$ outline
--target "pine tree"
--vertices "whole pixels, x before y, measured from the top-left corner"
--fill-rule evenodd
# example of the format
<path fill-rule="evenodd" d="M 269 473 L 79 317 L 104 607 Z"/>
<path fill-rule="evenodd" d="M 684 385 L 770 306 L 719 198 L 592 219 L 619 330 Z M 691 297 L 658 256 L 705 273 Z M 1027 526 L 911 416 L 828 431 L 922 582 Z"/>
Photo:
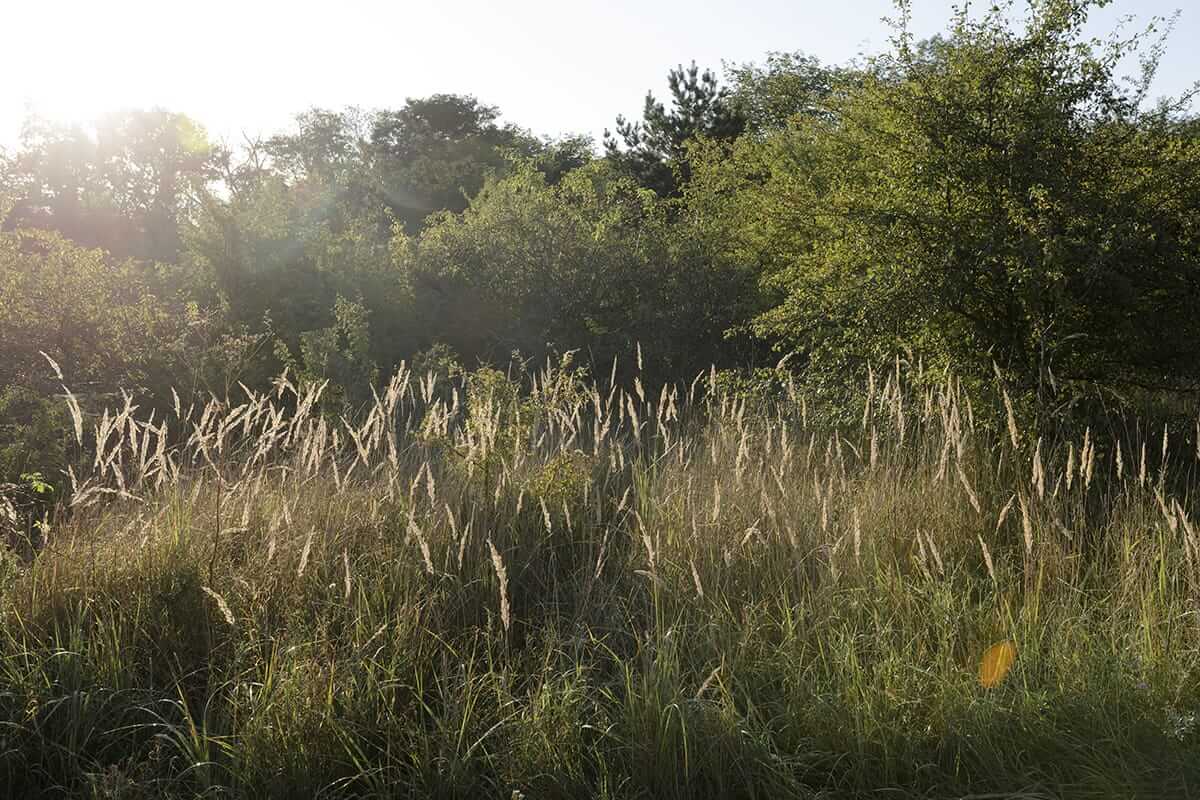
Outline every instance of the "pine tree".
<path fill-rule="evenodd" d="M 668 83 L 672 98 L 672 107 L 669 112 L 664 103 L 657 100 L 651 91 L 646 94 L 642 122 L 630 121 L 618 114 L 615 135 L 606 129 L 604 133 L 604 145 L 607 157 L 635 177 L 641 185 L 654 189 L 661 197 L 677 194 L 682 183 L 686 183 L 690 174 L 686 146 L 688 141 L 698 136 L 720 139 L 734 138 L 742 132 L 746 123 L 733 107 L 727 89 L 718 87 L 716 76 L 707 68 L 702 74 L 694 61 L 687 69 L 680 65 L 668 73 Z"/>

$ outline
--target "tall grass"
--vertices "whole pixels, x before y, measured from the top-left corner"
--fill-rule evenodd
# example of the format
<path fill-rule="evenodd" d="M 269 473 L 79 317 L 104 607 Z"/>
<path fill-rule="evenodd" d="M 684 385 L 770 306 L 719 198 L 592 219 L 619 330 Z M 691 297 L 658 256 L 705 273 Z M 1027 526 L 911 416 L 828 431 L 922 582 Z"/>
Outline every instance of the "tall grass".
<path fill-rule="evenodd" d="M 272 390 L 144 417 L 132 401 L 90 420 L 72 403 L 77 442 L 88 451 L 35 559 L 4 557 L 0 643 L 0 784 L 6 796 L 185 797 L 933 797 L 1182 797 L 1200 793 L 1200 528 L 1194 455 L 1179 441 L 1102 442 L 1094 435 L 1037 438 L 1022 431 L 998 388 L 994 416 L 972 407 L 955 383 L 899 366 L 865 386 L 861 421 L 837 427 L 795 390 L 772 404 L 702 390 L 711 380 L 649 393 L 549 366 L 522 385 L 491 369 L 451 378 L 400 371 L 354 419 L 320 414 L 322 388 L 278 380 Z M 1001 641 L 1016 647 L 1013 669 L 989 689 L 980 683 L 980 657 Z"/>

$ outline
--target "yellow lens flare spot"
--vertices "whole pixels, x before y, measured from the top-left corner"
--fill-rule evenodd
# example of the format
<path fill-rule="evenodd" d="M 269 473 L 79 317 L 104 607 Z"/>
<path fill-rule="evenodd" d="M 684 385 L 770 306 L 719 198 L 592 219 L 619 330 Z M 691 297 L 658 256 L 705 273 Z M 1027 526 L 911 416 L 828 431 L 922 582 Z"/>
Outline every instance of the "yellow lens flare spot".
<path fill-rule="evenodd" d="M 979 669 L 979 680 L 981 685 L 986 688 L 994 688 L 1002 682 L 1011 669 L 1015 661 L 1017 652 L 1015 644 L 1010 641 L 1004 641 L 993 645 L 983 654 Z"/>

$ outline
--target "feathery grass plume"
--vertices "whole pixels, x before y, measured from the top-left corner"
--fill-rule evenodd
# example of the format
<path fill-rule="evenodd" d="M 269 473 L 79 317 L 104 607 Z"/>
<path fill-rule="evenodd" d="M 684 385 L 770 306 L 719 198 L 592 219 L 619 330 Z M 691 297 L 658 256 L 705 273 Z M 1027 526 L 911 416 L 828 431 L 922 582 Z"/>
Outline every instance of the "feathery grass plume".
<path fill-rule="evenodd" d="M 997 533 L 1003 525 L 1016 500 L 1016 495 L 1012 495 L 1002 508 L 998 516 L 998 520 L 995 529 Z"/>
<path fill-rule="evenodd" d="M 953 437 L 947 436 L 943 442 L 935 476 L 935 481 L 940 482 L 945 479 L 948 465 L 949 457 L 953 444 Z"/>
<path fill-rule="evenodd" d="M 58 364 L 53 358 L 43 351 L 38 351 L 50 365 L 59 381 L 64 381 L 65 379 L 61 369 Z"/>
<path fill-rule="evenodd" d="M 1041 454 L 1042 437 L 1038 437 L 1033 458 L 1031 484 L 1032 488 L 1036 491 L 1039 499 L 1044 499 L 1045 493 L 1045 477 Z"/>
<path fill-rule="evenodd" d="M 504 562 L 499 552 L 489 537 L 487 542 L 491 557 L 493 568 L 498 579 L 499 589 L 500 614 L 503 627 L 506 632 L 510 630 L 511 624 L 511 615 L 509 599 L 508 576 Z"/>
<path fill-rule="evenodd" d="M 927 532 L 925 534 L 928 544 L 930 553 L 936 565 L 939 575 L 945 575 L 945 569 L 944 564 L 939 550 L 931 533 Z M 919 530 L 917 535 L 920 535 Z"/>
<path fill-rule="evenodd" d="M 474 524 L 474 517 L 472 516 L 467 522 L 463 529 L 462 534 L 458 541 L 458 548 L 456 558 L 457 571 L 461 575 L 463 568 L 467 544 L 470 539 L 470 535 Z"/>
<path fill-rule="evenodd" d="M 724 665 L 723 662 L 713 669 L 699 687 L 694 696 L 695 701 L 701 700 L 708 690 L 716 681 Z"/>
<path fill-rule="evenodd" d="M 435 571 L 432 560 L 430 546 L 421 529 L 416 523 L 414 519 L 410 517 L 407 524 L 407 531 L 410 538 L 415 541 L 420 551 L 425 572 L 429 575 L 434 575 Z"/>
<path fill-rule="evenodd" d="M 994 564 L 990 550 L 981 535 L 977 534 L 977 539 L 980 546 L 986 569 L 990 578 L 994 583 L 996 579 Z"/>
<path fill-rule="evenodd" d="M 743 477 L 749 461 L 749 451 L 748 447 L 749 431 L 743 429 L 739 442 L 734 464 L 735 483 L 741 487 Z"/>
<path fill-rule="evenodd" d="M 696 593 L 697 599 L 704 599 L 705 595 L 703 585 L 694 558 L 689 563 L 694 586 Z"/>
<path fill-rule="evenodd" d="M 38 352 L 48 361 L 61 385 L 72 421 L 76 442 L 79 446 L 83 446 L 83 416 L 79 405 L 75 396 L 66 385 L 62 371 L 57 362 L 42 350 Z"/>
<path fill-rule="evenodd" d="M 1068 445 L 1068 452 L 1066 460 L 1065 471 L 1066 487 L 1069 492 L 1071 488 L 1073 480 L 1075 467 L 1074 450 L 1073 442 Z"/>
<path fill-rule="evenodd" d="M 312 784 L 365 794 L 411 773 L 410 748 L 439 748 L 438 731 L 471 736 L 454 769 L 436 777 L 451 793 L 484 794 L 513 781 L 556 787 L 557 767 L 590 748 L 606 759 L 610 740 L 586 738 L 596 718 L 652 749 L 611 759 L 613 778 L 646 794 L 663 786 L 629 766 L 650 751 L 659 765 L 680 763 L 699 730 L 712 748 L 682 771 L 686 795 L 739 781 L 770 796 L 802 794 L 816 772 L 775 755 L 794 744 L 769 722 L 783 718 L 842 747 L 848 729 L 864 740 L 906 742 L 901 751 L 818 776 L 825 791 L 862 795 L 910 778 L 924 795 L 973 790 L 953 769 L 908 772 L 913 755 L 998 735 L 933 642 L 981 642 L 998 612 L 1040 648 L 1030 689 L 1064 711 L 1048 721 L 1039 703 L 1005 706 L 1029 753 L 1050 758 L 1063 786 L 1105 777 L 1112 762 L 1146 767 L 1145 787 L 1177 789 L 1191 762 L 1188 743 L 1144 725 L 1133 736 L 1111 719 L 1158 719 L 1162 706 L 1112 669 L 1112 643 L 1145 642 L 1168 684 L 1191 688 L 1189 652 L 1178 644 L 1200 588 L 1200 546 L 1190 502 L 1198 496 L 1195 468 L 1171 463 L 1151 493 L 1094 466 L 1098 442 L 1049 429 L 1028 454 L 1012 449 L 995 388 L 996 428 L 974 423 L 965 387 L 951 375 L 922 383 L 906 368 L 871 399 L 870 432 L 858 428 L 858 406 L 814 407 L 804 426 L 797 424 L 802 394 L 773 410 L 712 387 L 672 414 L 661 399 L 638 410 L 634 388 L 588 386 L 581 414 L 552 393 L 553 375 L 540 373 L 512 407 L 465 391 L 465 377 L 440 378 L 435 392 L 472 398 L 457 412 L 437 396 L 426 406 L 429 378 L 393 383 L 357 416 L 321 410 L 311 384 L 219 405 L 200 401 L 170 426 L 124 397 L 87 423 L 105 431 L 97 464 L 70 466 L 72 511 L 55 520 L 55 543 L 32 569 L 6 569 L 0 604 L 37 624 L 9 626 L 0 638 L 0 687 L 21 707 L 60 708 L 66 725 L 30 728 L 5 757 L 34 776 L 52 747 L 60 785 L 84 785 L 93 757 L 73 754 L 72 735 L 88 730 L 97 752 L 144 752 L 145 738 L 111 721 L 124 712 L 107 676 L 118 675 L 138 704 L 158 703 L 145 658 L 158 651 L 178 653 L 184 672 L 215 676 L 190 688 L 188 698 L 223 721 L 213 791 Z M 226 544 L 212 587 L 225 587 L 226 609 L 209 592 L 157 593 L 162 565 L 202 575 L 210 533 L 262 528 L 264 542 L 243 534 Z M 532 489 L 530 478 L 580 448 L 588 452 L 578 499 Z M 1008 521 L 1020 508 L 1025 577 L 1048 573 L 1036 592 L 998 584 L 1009 563 Z M 222 630 L 181 642 L 172 627 L 146 628 L 144 619 L 212 619 Z M 735 682 L 762 714 L 724 714 L 724 687 Z M 1020 785 L 1031 762 L 987 764 L 994 783 Z M 412 674 L 421 677 L 421 715 L 377 714 L 406 701 Z M 82 624 L 73 604 L 81 596 L 111 616 L 111 626 Z M 329 740 L 342 743 L 369 767 L 324 764 Z M 636 451 L 628 405 L 659 428 Z M 886 424 L 899 392 L 907 409 L 907 438 Z M 251 608 L 230 632 L 214 618 L 239 601 Z M 548 550 L 533 502 L 564 531 Z M 530 637 L 512 650 L 516 596 Z M 1066 445 L 1067 468 L 1047 477 L 1058 457 L 1058 441 Z M 994 670 L 981 672 L 980 685 L 1009 683 Z M 1033 546 L 1037 526 L 1063 531 Z M 226 520 L 209 525 L 217 491 Z M 408 743 L 394 753 L 378 744 L 394 736 Z M 920 670 L 879 668 L 913 661 L 915 643 Z M 678 709 L 688 727 L 660 724 Z M 509 720 L 504 744 L 487 733 Z M 1085 689 L 1090 713 L 1071 711 Z M 945 719 L 959 723 L 961 737 L 946 736 Z M 991 540 L 981 510 L 995 515 Z M 1087 739 L 1098 723 L 1111 735 Z M 70 662 L 71 686 L 57 674 Z"/>
<path fill-rule="evenodd" d="M 1184 533 L 1183 539 L 1185 556 L 1188 566 L 1192 571 L 1194 578 L 1193 593 L 1200 588 L 1200 535 L 1192 525 L 1186 513 L 1176 500 L 1174 504 L 1179 523 Z"/>
<path fill-rule="evenodd" d="M 1022 520 L 1022 527 L 1025 549 L 1027 555 L 1032 553 L 1033 545 L 1033 533 L 1032 524 L 1028 508 L 1023 494 L 1018 494 L 1018 499 Z"/>
<path fill-rule="evenodd" d="M 977 514 L 982 514 L 982 508 L 979 499 L 969 481 L 962 467 L 961 462 L 957 463 L 957 473 L 961 483 L 966 490 L 970 504 Z"/>
<path fill-rule="evenodd" d="M 993 360 L 993 365 L 996 375 L 998 384 L 1001 388 L 1001 394 L 1006 414 L 1007 429 L 1011 445 L 1016 450 L 1019 446 L 1019 430 L 1010 396 L 1004 386 L 1002 377 L 998 366 Z"/>
<path fill-rule="evenodd" d="M 1154 496 L 1163 517 L 1172 533 L 1177 532 L 1178 526 L 1178 519 L 1175 514 L 1173 509 L 1169 508 L 1164 497 L 1160 487 L 1155 487 L 1154 492 Z"/>
<path fill-rule="evenodd" d="M 224 598 L 214 590 L 206 586 L 201 586 L 202 591 L 214 601 L 227 624 L 231 627 L 236 627 L 236 620 L 229 606 Z"/>
<path fill-rule="evenodd" d="M 862 538 L 861 521 L 859 509 L 856 505 L 853 510 L 853 526 L 852 530 L 853 538 L 853 550 L 856 566 L 861 566 L 860 562 Z"/>
<path fill-rule="evenodd" d="M 1090 433 L 1090 426 L 1085 431 L 1084 444 L 1084 448 L 1087 452 L 1086 467 L 1082 469 L 1084 477 L 1084 489 L 1089 489 L 1092 481 L 1095 462 L 1095 443 L 1091 440 Z M 1085 463 L 1081 454 L 1081 466 Z"/>
<path fill-rule="evenodd" d="M 309 558 L 313 541 L 316 533 L 316 528 L 311 528 L 305 541 L 302 551 L 296 574 L 297 578 L 302 578 L 304 574 Z"/>
<path fill-rule="evenodd" d="M 929 557 L 926 547 L 925 537 L 923 531 L 918 527 L 915 532 L 915 538 L 918 546 L 916 561 L 922 573 L 927 580 L 932 580 L 933 576 L 928 567 Z"/>

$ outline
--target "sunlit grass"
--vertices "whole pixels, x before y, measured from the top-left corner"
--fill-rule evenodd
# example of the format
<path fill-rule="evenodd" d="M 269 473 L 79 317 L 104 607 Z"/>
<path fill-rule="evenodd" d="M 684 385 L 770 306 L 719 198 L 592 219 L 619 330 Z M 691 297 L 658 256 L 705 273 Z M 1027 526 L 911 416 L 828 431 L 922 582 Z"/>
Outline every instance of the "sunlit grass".
<path fill-rule="evenodd" d="M 290 386 L 147 422 L 131 406 L 80 424 L 80 441 L 99 452 L 80 470 L 46 549 L 29 565 L 5 558 L 0 652 L 0 781 L 9 796 L 338 796 L 713 797 L 848 796 L 1183 797 L 1200 785 L 1200 538 L 1197 534 L 1194 458 L 1126 446 L 1119 476 L 1114 449 L 1091 435 L 1037 439 L 1001 413 L 993 431 L 950 381 L 919 383 L 903 370 L 878 383 L 859 423 L 838 427 L 822 421 L 820 405 L 795 395 L 764 406 L 697 390 L 608 387 L 551 367 L 522 387 L 489 370 L 451 381 L 401 372 L 354 421 L 320 416 L 317 388 Z"/>

